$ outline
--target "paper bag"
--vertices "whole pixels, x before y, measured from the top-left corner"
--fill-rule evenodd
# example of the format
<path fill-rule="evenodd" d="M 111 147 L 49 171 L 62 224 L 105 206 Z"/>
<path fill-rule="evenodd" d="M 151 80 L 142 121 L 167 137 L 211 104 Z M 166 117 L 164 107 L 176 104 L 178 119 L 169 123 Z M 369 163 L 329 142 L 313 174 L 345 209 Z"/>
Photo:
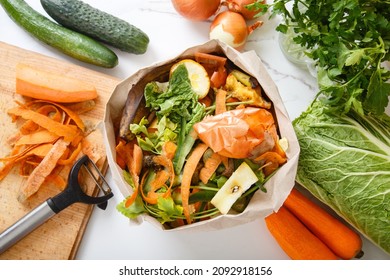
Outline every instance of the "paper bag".
<path fill-rule="evenodd" d="M 272 102 L 280 135 L 288 140 L 287 161 L 265 184 L 266 191 L 259 190 L 255 193 L 247 207 L 242 213 L 221 215 L 208 220 L 194 223 L 172 229 L 167 229 L 154 218 L 145 214 L 132 221 L 138 224 L 144 221 L 148 221 L 164 230 L 217 230 L 249 222 L 260 217 L 264 217 L 279 209 L 294 186 L 300 148 L 293 127 L 278 91 L 277 87 L 267 72 L 259 57 L 252 51 L 241 53 L 221 42 L 212 40 L 204 44 L 190 48 L 170 60 L 154 64 L 138 71 L 133 75 L 119 83 L 113 92 L 107 104 L 104 118 L 105 140 L 108 160 L 113 179 L 118 186 L 124 197 L 130 195 L 132 191 L 130 186 L 124 181 L 122 169 L 117 165 L 115 151 L 116 139 L 123 110 L 127 102 L 136 107 L 141 104 L 145 85 L 149 82 L 153 81 L 168 73 L 171 66 L 180 59 L 193 57 L 196 52 L 213 53 L 223 54 L 240 69 L 256 78 L 264 92 Z"/>

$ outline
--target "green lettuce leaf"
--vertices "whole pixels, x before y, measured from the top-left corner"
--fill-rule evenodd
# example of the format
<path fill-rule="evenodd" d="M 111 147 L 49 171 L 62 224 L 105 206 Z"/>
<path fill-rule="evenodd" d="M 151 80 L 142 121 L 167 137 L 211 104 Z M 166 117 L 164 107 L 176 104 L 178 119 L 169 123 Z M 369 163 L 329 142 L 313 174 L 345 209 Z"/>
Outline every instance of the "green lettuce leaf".
<path fill-rule="evenodd" d="M 198 95 L 193 91 L 190 79 L 189 80 L 187 68 L 183 65 L 179 65 L 172 74 L 169 80 L 169 83 L 166 89 L 162 88 L 157 82 L 151 82 L 146 85 L 144 92 L 146 102 L 146 106 L 155 110 L 158 118 L 160 119 L 164 116 L 167 116 L 172 122 L 180 124 L 183 117 L 186 121 L 187 125 L 186 129 L 186 133 L 188 133 L 194 123 L 199 121 L 204 117 L 205 109 L 198 101 Z"/>
<path fill-rule="evenodd" d="M 373 116 L 368 113 L 364 116 L 351 110 L 347 115 L 338 115 L 332 112 L 320 101 L 313 103 L 311 107 L 298 118 L 293 123 L 301 149 L 297 175 L 297 182 L 307 189 L 320 200 L 329 206 L 337 213 L 355 227 L 362 233 L 385 251 L 390 253 L 390 119 L 387 115 Z"/>
<path fill-rule="evenodd" d="M 137 196 L 135 200 L 129 207 L 125 207 L 125 203 L 126 199 L 117 204 L 116 209 L 122 214 L 127 217 L 131 219 L 133 219 L 137 218 L 140 214 L 145 213 L 147 213 L 147 211 L 144 206 L 144 203 L 141 196 Z"/>
<path fill-rule="evenodd" d="M 157 130 L 154 132 L 149 132 L 147 127 L 149 124 L 148 120 L 144 116 L 141 120 L 139 124 L 131 124 L 130 127 L 131 132 L 136 135 L 138 143 L 143 150 L 152 152 L 157 154 L 161 154 L 163 144 L 168 141 L 174 141 L 177 137 L 177 133 L 173 132 L 177 129 L 177 125 L 169 120 L 165 115 L 160 120 L 157 125 Z"/>

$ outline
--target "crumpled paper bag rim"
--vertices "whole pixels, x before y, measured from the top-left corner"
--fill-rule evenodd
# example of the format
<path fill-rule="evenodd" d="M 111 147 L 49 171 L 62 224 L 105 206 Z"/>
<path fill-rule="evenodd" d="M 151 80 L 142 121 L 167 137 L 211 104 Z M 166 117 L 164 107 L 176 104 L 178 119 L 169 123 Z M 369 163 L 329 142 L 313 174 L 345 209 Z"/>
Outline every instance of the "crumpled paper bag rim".
<path fill-rule="evenodd" d="M 124 180 L 121 168 L 117 164 L 115 158 L 115 126 L 117 126 L 127 99 L 128 94 L 145 75 L 151 73 L 159 67 L 166 67 L 173 64 L 177 60 L 190 57 L 197 51 L 209 53 L 215 52 L 222 53 L 236 66 L 250 75 L 257 79 L 264 92 L 272 102 L 280 136 L 288 139 L 289 147 L 286 153 L 288 161 L 265 183 L 266 192 L 259 190 L 255 193 L 245 210 L 241 213 L 235 214 L 220 215 L 205 221 L 198 222 L 172 229 L 165 228 L 159 221 L 147 214 L 142 214 L 136 220 L 129 219 L 130 224 L 140 224 L 145 221 L 149 222 L 162 230 L 175 231 L 180 230 L 203 231 L 215 230 L 227 228 L 254 221 L 259 218 L 264 218 L 281 207 L 294 185 L 300 150 L 298 141 L 291 122 L 276 85 L 268 73 L 261 60 L 254 51 L 250 51 L 242 53 L 217 40 L 211 40 L 203 44 L 189 48 L 170 60 L 159 62 L 139 70 L 118 84 L 112 93 L 107 103 L 105 112 L 103 129 L 108 161 L 113 180 L 120 190 L 124 198 L 131 194 L 131 188 Z M 133 99 L 139 101 L 142 95 L 138 91 Z"/>

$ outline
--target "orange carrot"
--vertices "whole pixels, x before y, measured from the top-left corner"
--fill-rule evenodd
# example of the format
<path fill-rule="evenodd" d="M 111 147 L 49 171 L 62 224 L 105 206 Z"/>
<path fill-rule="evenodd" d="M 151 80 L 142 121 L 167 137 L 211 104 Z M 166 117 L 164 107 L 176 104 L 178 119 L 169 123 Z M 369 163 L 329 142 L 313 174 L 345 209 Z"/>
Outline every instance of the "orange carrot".
<path fill-rule="evenodd" d="M 193 150 L 189 156 L 185 165 L 183 169 L 183 173 L 181 185 L 181 191 L 183 211 L 186 218 L 188 224 L 192 223 L 191 222 L 190 212 L 189 207 L 189 203 L 190 189 L 192 177 L 201 158 L 208 147 L 205 143 L 199 143 Z"/>
<path fill-rule="evenodd" d="M 361 256 L 362 250 L 362 238 L 354 231 L 317 204 L 312 201 L 296 189 L 294 188 L 283 204 L 304 224 L 338 256 L 343 259 L 350 259 Z"/>
<path fill-rule="evenodd" d="M 172 141 L 169 141 L 165 142 L 162 148 L 162 152 L 164 156 L 171 160 L 173 159 L 177 149 L 177 145 Z"/>
<path fill-rule="evenodd" d="M 282 206 L 277 212 L 273 213 L 265 218 L 266 225 L 268 229 L 280 246 L 291 259 L 296 260 L 337 260 L 338 258 L 324 243 L 305 227 L 286 207 Z"/>
<path fill-rule="evenodd" d="M 62 103 L 71 103 L 89 100 L 97 98 L 97 91 L 95 87 L 88 84 L 84 81 L 68 77 L 51 72 L 44 71 L 25 64 L 18 64 L 16 68 L 16 92 L 21 95 L 39 99 L 47 100 Z"/>
<path fill-rule="evenodd" d="M 218 89 L 215 94 L 216 99 L 215 100 L 215 115 L 220 114 L 224 112 L 226 112 L 226 97 L 227 93 L 226 91 L 222 89 Z"/>
<path fill-rule="evenodd" d="M 205 163 L 204 167 L 201 168 L 199 176 L 201 181 L 205 184 L 206 184 L 217 169 L 221 163 L 223 159 L 223 156 L 221 156 L 217 153 L 214 153 L 214 151 L 209 158 L 205 161 Z"/>

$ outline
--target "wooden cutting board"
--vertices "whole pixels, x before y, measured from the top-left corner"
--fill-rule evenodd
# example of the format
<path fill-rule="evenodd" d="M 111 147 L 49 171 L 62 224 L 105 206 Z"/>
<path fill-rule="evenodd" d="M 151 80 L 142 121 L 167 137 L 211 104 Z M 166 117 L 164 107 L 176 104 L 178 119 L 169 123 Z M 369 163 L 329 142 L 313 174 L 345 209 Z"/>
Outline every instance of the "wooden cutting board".
<path fill-rule="evenodd" d="M 83 116 L 84 120 L 94 125 L 99 123 L 103 119 L 105 106 L 111 93 L 119 80 L 113 77 L 62 61 L 0 42 L 0 157 L 7 156 L 11 148 L 7 143 L 7 139 L 16 132 L 17 128 L 7 113 L 8 109 L 16 105 L 14 101 L 23 99 L 15 91 L 15 66 L 20 62 L 29 64 L 45 70 L 56 72 L 64 75 L 81 79 L 92 84 L 97 88 L 99 96 L 94 109 Z M 52 259 L 56 260 L 69 259 L 74 259 L 85 229 L 94 206 L 76 203 L 56 215 L 19 242 L 0 255 L 0 259 Z M 18 174 L 19 170 L 13 170 L 7 177 L 0 182 L 0 232 L 2 232 L 20 218 L 50 197 L 60 192 L 60 190 L 51 188 L 44 188 L 25 203 L 18 202 L 17 197 L 18 189 L 25 180 Z M 92 184 L 87 191 L 91 194 L 98 192 L 96 185 Z M 104 173 L 107 164 L 103 164 L 101 168 Z M 103 144 L 102 139 L 96 139 L 97 143 Z"/>

